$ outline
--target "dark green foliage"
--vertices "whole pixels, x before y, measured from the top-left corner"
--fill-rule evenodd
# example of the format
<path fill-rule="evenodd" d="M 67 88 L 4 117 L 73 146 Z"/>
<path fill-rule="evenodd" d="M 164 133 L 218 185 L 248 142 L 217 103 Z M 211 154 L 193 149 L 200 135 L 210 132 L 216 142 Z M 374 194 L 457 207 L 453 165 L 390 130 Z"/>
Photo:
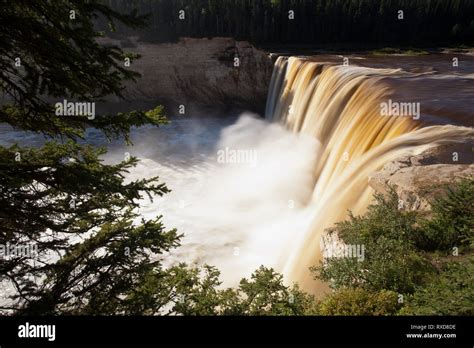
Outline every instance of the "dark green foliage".
<path fill-rule="evenodd" d="M 205 37 L 226 36 L 247 40 L 259 44 L 299 43 L 322 45 L 333 45 L 337 43 L 356 43 L 381 47 L 391 44 L 409 47 L 415 45 L 432 45 L 463 43 L 474 44 L 474 3 L 469 0 L 331 0 L 147 0 L 130 1 L 123 0 L 109 0 L 105 2 L 118 9 L 129 10 L 135 7 L 142 13 L 150 13 L 150 28 L 139 31 L 140 39 L 147 41 L 173 41 L 181 37 Z M 130 30 L 119 27 L 119 34 L 132 34 Z M 180 10 L 185 10 L 185 20 L 180 20 L 178 16 Z M 398 19 L 398 10 L 403 10 L 403 20 Z M 289 19 L 289 10 L 294 11 L 294 20 Z"/>
<path fill-rule="evenodd" d="M 196 268 L 188 268 L 186 264 L 181 264 L 161 272 L 148 272 L 145 277 L 138 279 L 136 284 L 127 284 L 127 290 L 123 298 L 116 297 L 107 299 L 105 294 L 97 293 L 88 309 L 94 314 L 112 314 L 116 313 L 136 315 L 202 315 L 206 316 L 215 315 L 302 315 L 307 314 L 314 305 L 313 297 L 299 290 L 297 286 L 289 287 L 282 284 L 282 276 L 267 268 L 261 267 L 253 273 L 250 279 L 242 279 L 238 288 L 223 288 L 219 277 L 221 273 L 214 267 L 205 265 L 202 269 Z"/>
<path fill-rule="evenodd" d="M 375 203 L 369 207 L 365 215 L 356 217 L 351 214 L 349 220 L 337 224 L 337 231 L 346 244 L 361 244 L 365 246 L 365 258 L 361 262 L 354 258 L 334 258 L 327 260 L 326 265 L 312 268 L 317 277 L 330 283 L 335 292 L 319 304 L 318 311 L 323 314 L 362 314 L 371 312 L 379 314 L 395 314 L 397 306 L 391 306 L 393 298 L 386 303 L 387 307 L 380 307 L 364 301 L 372 293 L 375 301 L 380 294 L 395 293 L 403 299 L 400 313 L 404 314 L 431 315 L 435 314 L 456 315 L 472 315 L 474 307 L 474 259 L 471 255 L 472 249 L 474 186 L 472 178 L 465 178 L 450 185 L 446 192 L 433 201 L 432 212 L 429 218 L 420 216 L 416 213 L 398 210 L 398 197 L 392 189 L 387 196 L 375 195 Z M 458 245 L 458 249 L 451 248 Z"/>
<path fill-rule="evenodd" d="M 142 191 L 150 195 L 162 195 L 168 191 L 165 185 L 156 183 L 156 178 L 141 180 L 125 184 L 123 174 L 138 161 L 133 157 L 127 162 L 111 165 L 103 165 L 97 157 L 105 151 L 72 143 L 61 144 L 51 142 L 38 149 L 13 147 L 0 149 L 0 158 L 3 164 L 0 168 L 0 196 L 1 244 L 35 243 L 40 255 L 2 260 L 0 267 L 2 277 L 12 280 L 16 287 L 18 305 L 27 306 L 19 312 L 40 314 L 79 312 L 90 300 L 100 308 L 99 299 L 106 295 L 108 303 L 117 294 L 133 286 L 143 275 L 157 267 L 159 263 L 150 261 L 150 254 L 164 252 L 177 245 L 178 239 L 175 231 L 165 232 L 159 218 L 135 226 L 130 222 L 138 216 L 132 211 L 137 205 Z M 13 161 L 18 150 L 22 156 L 22 162 Z M 45 281 L 32 281 L 32 277 L 39 279 L 46 276 Z M 92 228 L 98 231 L 90 235 Z"/>
<path fill-rule="evenodd" d="M 434 277 L 432 281 L 428 286 L 419 288 L 413 295 L 408 298 L 407 305 L 400 314 L 411 315 L 474 315 L 474 256 L 463 262 L 449 262 L 445 265 L 440 273 Z"/>
<path fill-rule="evenodd" d="M 416 239 L 417 244 L 421 249 L 433 251 L 434 250 L 450 251 L 454 247 L 468 247 L 474 243 L 474 178 L 463 179 L 455 188 L 449 187 L 445 195 L 436 198 L 432 204 L 432 217 L 429 219 L 423 219 L 420 223 L 421 227 Z"/>
<path fill-rule="evenodd" d="M 369 206 L 365 215 L 357 217 L 350 214 L 349 220 L 338 223 L 337 226 L 339 232 L 344 241 L 351 244 L 356 244 L 360 242 L 375 242 L 381 237 L 400 241 L 404 244 L 409 245 L 412 237 L 415 232 L 416 213 L 398 209 L 399 203 L 398 197 L 395 191 L 390 189 L 388 195 L 374 194 L 375 203 Z"/>
<path fill-rule="evenodd" d="M 298 286 L 288 287 L 283 284 L 283 276 L 274 272 L 274 270 L 261 267 L 252 275 L 251 280 L 243 279 L 240 283 L 238 290 L 238 295 L 242 302 L 223 313 L 245 315 L 301 315 L 305 313 L 312 303 L 312 297 L 299 290 Z"/>
<path fill-rule="evenodd" d="M 173 313 L 187 315 L 305 315 L 313 305 L 313 297 L 303 292 L 296 286 L 290 287 L 283 284 L 283 276 L 270 268 L 261 267 L 252 274 L 250 279 L 242 279 L 237 289 L 220 289 L 219 271 L 212 267 L 205 267 L 204 277 L 200 276 L 197 269 L 187 272 L 182 266 L 173 270 L 172 280 L 176 283 L 174 287 L 176 293 L 173 297 L 178 300 L 173 309 Z"/>

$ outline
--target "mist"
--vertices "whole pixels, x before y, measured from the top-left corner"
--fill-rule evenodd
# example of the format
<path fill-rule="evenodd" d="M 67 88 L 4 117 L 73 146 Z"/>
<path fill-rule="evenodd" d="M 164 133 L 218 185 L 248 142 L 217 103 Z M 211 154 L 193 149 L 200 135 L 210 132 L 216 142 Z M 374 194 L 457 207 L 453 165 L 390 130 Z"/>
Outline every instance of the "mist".
<path fill-rule="evenodd" d="M 140 214 L 149 219 L 162 214 L 167 229 L 175 228 L 184 235 L 181 246 L 164 259 L 166 265 L 184 262 L 194 265 L 210 264 L 218 267 L 222 271 L 223 286 L 236 286 L 242 277 L 247 277 L 262 264 L 282 272 L 294 242 L 307 228 L 309 221 L 309 213 L 305 208 L 313 189 L 313 170 L 319 147 L 318 143 L 313 137 L 291 133 L 278 124 L 268 122 L 248 113 L 240 116 L 235 123 L 224 127 L 218 119 L 206 123 L 205 131 L 200 125 L 202 121 L 193 119 L 177 120 L 170 125 L 148 134 L 135 134 L 135 144 L 131 152 L 141 159 L 137 167 L 132 170 L 126 179 L 131 180 L 158 175 L 173 192 L 161 197 L 155 197 L 152 202 L 147 198 L 140 203 Z M 227 161 L 218 158 L 221 151 L 228 151 Z M 121 150 L 115 149 L 110 156 L 119 156 Z M 150 137 L 153 137 L 154 150 L 150 152 Z M 252 156 L 240 157 L 250 152 Z"/>

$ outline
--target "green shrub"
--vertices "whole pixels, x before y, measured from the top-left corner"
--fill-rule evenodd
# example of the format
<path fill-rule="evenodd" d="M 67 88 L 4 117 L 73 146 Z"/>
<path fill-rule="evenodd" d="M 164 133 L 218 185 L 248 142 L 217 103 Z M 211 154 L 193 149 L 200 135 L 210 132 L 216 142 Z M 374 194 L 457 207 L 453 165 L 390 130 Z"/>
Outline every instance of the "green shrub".
<path fill-rule="evenodd" d="M 337 315 L 373 315 L 377 316 L 384 315 L 395 315 L 401 306 L 398 302 L 398 296 L 395 292 L 384 290 L 377 292 L 368 291 L 361 288 L 345 288 L 337 291 L 327 296 L 323 301 L 318 304 L 317 309 L 319 315 L 326 315 L 330 316 Z"/>
<path fill-rule="evenodd" d="M 366 248 L 363 260 L 352 258 L 331 258 L 322 266 L 312 268 L 316 277 L 329 283 L 336 292 L 330 295 L 318 305 L 318 312 L 327 315 L 361 315 L 373 313 L 395 314 L 398 307 L 393 307 L 393 300 L 387 294 L 403 294 L 406 303 L 399 313 L 407 314 L 434 315 L 432 314 L 469 315 L 474 314 L 474 256 L 469 259 L 464 256 L 472 250 L 474 227 L 474 179 L 466 178 L 456 183 L 453 183 L 444 195 L 437 197 L 432 203 L 432 211 L 429 217 L 422 217 L 417 213 L 398 210 L 398 196 L 394 190 L 390 190 L 387 196 L 375 195 L 375 203 L 369 206 L 366 215 L 356 217 L 350 214 L 349 219 L 335 225 L 340 237 L 347 244 L 360 244 Z M 455 246 L 460 247 L 455 257 L 450 250 Z M 387 300 L 387 308 L 380 306 L 378 301 Z M 453 263 L 453 257 L 458 259 Z"/>
<path fill-rule="evenodd" d="M 375 204 L 369 206 L 367 213 L 363 216 L 356 217 L 350 214 L 349 220 L 336 224 L 338 232 L 344 242 L 351 245 L 358 244 L 364 247 L 365 251 L 363 261 L 353 258 L 336 258 L 328 259 L 326 265 L 312 268 L 317 277 L 330 283 L 331 287 L 335 289 L 359 286 L 372 291 L 389 290 L 401 293 L 413 292 L 416 285 L 423 283 L 429 274 L 435 271 L 434 267 L 418 253 L 413 242 L 413 237 L 417 230 L 415 226 L 416 218 L 416 213 L 398 210 L 398 195 L 391 189 L 386 197 L 379 194 L 375 195 Z"/>
<path fill-rule="evenodd" d="M 445 265 L 440 274 L 436 276 L 430 284 L 424 287 L 419 287 L 415 293 L 408 297 L 406 306 L 401 310 L 401 314 L 412 315 L 474 315 L 474 257 L 470 257 L 466 262 L 450 262 Z"/>
<path fill-rule="evenodd" d="M 474 179 L 471 177 L 462 180 L 452 187 L 448 188 L 446 194 L 438 197 L 432 202 L 432 217 L 428 219 L 421 219 L 419 232 L 415 240 L 417 245 L 420 249 L 431 251 L 437 250 L 446 251 L 451 249 L 455 246 L 460 247 L 469 247 L 474 241 Z"/>

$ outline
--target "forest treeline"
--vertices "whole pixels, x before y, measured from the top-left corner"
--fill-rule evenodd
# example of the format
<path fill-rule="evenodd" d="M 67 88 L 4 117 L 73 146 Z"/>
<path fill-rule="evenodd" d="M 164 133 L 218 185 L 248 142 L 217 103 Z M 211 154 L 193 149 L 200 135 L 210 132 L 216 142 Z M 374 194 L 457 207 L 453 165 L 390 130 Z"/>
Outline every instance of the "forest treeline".
<path fill-rule="evenodd" d="M 474 1 L 470 0 L 132 0 L 103 0 L 106 4 L 121 12 L 129 12 L 136 8 L 140 14 L 149 13 L 149 27 L 136 31 L 123 26 L 118 28 L 116 35 L 137 35 L 140 40 L 153 42 L 174 41 L 182 37 L 204 37 L 227 36 L 250 41 L 256 44 L 296 43 L 314 45 L 323 45 L 339 43 L 349 43 L 376 46 L 384 45 L 413 46 L 430 46 L 454 44 L 472 44 L 474 40 Z M 99 25 L 105 26 L 105 21 Z"/>

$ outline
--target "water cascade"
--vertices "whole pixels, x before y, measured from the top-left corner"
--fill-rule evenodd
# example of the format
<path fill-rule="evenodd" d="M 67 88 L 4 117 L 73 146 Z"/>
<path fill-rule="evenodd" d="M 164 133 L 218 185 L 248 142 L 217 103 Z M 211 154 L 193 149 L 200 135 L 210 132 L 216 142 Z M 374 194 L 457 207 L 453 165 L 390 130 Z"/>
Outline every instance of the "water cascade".
<path fill-rule="evenodd" d="M 296 235 L 295 247 L 286 257 L 284 273 L 291 281 L 297 281 L 305 290 L 317 293 L 326 290 L 326 285 L 314 280 L 309 270 L 309 266 L 318 265 L 322 257 L 319 244 L 322 232 L 336 222 L 346 218 L 350 209 L 355 215 L 363 213 L 372 198 L 373 191 L 368 184 L 368 175 L 379 169 L 385 164 L 403 155 L 420 153 L 430 147 L 447 142 L 453 142 L 463 136 L 472 135 L 473 131 L 469 128 L 449 126 L 425 126 L 410 116 L 381 116 L 381 104 L 391 98 L 393 92 L 383 81 L 384 77 L 406 74 L 398 69 L 379 69 L 315 62 L 305 58 L 293 57 L 279 57 L 276 62 L 269 89 L 265 119 L 282 124 L 295 133 L 309 134 L 317 139 L 320 146 L 316 158 L 313 175 L 314 185 L 311 200 L 307 203 L 311 210 L 311 227 L 304 233 Z"/>

